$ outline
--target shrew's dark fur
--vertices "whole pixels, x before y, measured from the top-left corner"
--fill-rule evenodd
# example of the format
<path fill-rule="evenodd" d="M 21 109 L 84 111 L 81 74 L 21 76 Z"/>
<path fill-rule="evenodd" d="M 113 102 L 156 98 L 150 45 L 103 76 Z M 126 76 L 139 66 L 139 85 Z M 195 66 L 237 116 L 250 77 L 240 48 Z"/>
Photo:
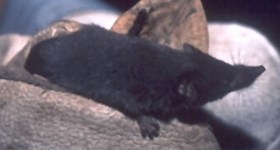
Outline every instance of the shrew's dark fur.
<path fill-rule="evenodd" d="M 69 35 L 55 38 L 44 41 L 38 44 L 32 49 L 26 62 L 25 67 L 31 74 L 38 74 L 46 78 L 50 81 L 74 93 L 82 95 L 119 110 L 129 117 L 137 120 L 143 136 L 152 138 L 158 136 L 159 128 L 159 124 L 152 118 L 167 119 L 171 119 L 183 110 L 199 106 L 222 97 L 230 92 L 250 85 L 265 69 L 261 66 L 257 67 L 235 66 L 230 65 L 201 52 L 195 48 L 188 45 L 185 45 L 183 50 L 176 50 L 139 38 L 117 34 L 96 26 L 85 26 L 81 30 Z"/>

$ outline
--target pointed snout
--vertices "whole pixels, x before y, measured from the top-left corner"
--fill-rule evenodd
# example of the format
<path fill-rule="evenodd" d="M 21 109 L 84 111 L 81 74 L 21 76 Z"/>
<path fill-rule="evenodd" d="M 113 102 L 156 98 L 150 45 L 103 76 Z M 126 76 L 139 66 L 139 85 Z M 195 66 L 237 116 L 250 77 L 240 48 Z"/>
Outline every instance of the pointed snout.
<path fill-rule="evenodd" d="M 240 89 L 246 87 L 250 85 L 265 71 L 265 67 L 261 65 L 262 66 L 242 66 L 240 71 L 235 77 L 233 81 L 230 85 L 232 89 L 237 90 L 235 89 Z"/>
<path fill-rule="evenodd" d="M 261 66 L 257 66 L 251 67 L 251 70 L 252 76 L 258 77 L 260 75 L 265 71 L 265 68 L 262 64 Z"/>

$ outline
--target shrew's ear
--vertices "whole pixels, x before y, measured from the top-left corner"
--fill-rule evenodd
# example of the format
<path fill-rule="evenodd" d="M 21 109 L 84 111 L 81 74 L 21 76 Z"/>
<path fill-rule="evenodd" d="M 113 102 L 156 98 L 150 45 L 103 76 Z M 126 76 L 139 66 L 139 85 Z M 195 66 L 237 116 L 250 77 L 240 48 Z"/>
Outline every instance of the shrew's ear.
<path fill-rule="evenodd" d="M 193 52 L 198 51 L 198 49 L 197 49 L 191 45 L 187 43 L 185 43 L 184 42 L 183 47 L 184 52 L 191 53 L 195 53 Z"/>
<path fill-rule="evenodd" d="M 197 90 L 195 88 L 194 84 L 190 81 L 184 81 L 178 86 L 178 90 L 177 88 L 179 94 L 184 96 L 186 100 L 187 100 L 189 104 L 195 103 L 197 101 L 198 95 Z"/>

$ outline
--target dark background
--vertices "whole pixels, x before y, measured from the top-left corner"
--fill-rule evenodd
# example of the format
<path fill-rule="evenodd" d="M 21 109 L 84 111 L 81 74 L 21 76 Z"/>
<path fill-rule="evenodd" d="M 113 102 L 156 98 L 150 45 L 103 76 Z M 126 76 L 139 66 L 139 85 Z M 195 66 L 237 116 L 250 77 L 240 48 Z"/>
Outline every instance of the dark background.
<path fill-rule="evenodd" d="M 267 36 L 278 49 L 279 51 L 280 45 L 280 40 L 279 42 L 280 36 L 280 0 L 203 0 L 204 7 L 206 12 L 207 18 L 209 22 L 217 21 L 222 22 L 237 22 L 254 27 Z"/>
<path fill-rule="evenodd" d="M 209 22 L 235 22 L 246 25 L 250 26 L 256 29 L 267 36 L 277 48 L 279 51 L 280 47 L 280 0 L 202 0 L 205 10 L 207 18 Z M 135 4 L 139 0 L 104 0 L 116 6 L 123 11 L 129 8 Z"/>

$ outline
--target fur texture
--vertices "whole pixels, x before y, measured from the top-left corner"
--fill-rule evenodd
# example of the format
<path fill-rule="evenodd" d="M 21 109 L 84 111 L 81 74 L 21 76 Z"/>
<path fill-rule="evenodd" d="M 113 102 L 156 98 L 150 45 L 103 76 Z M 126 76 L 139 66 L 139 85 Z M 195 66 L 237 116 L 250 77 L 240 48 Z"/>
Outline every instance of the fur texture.
<path fill-rule="evenodd" d="M 168 120 L 173 118 L 182 111 L 199 106 L 222 97 L 230 92 L 250 85 L 264 70 L 264 66 L 250 67 L 239 65 L 233 66 L 218 60 L 186 44 L 183 50 L 175 50 L 168 47 L 156 44 L 146 40 L 135 37 L 123 35 L 111 32 L 96 26 L 85 26 L 83 29 L 67 36 L 50 39 L 42 42 L 35 46 L 31 51 L 26 62 L 25 67 L 31 74 L 38 74 L 46 78 L 50 81 L 74 93 L 88 97 L 119 110 L 129 117 L 137 120 L 144 137 L 148 136 L 152 139 L 153 137 L 158 136 L 159 127 L 157 123 L 153 118 L 157 118 L 163 120 Z"/>

